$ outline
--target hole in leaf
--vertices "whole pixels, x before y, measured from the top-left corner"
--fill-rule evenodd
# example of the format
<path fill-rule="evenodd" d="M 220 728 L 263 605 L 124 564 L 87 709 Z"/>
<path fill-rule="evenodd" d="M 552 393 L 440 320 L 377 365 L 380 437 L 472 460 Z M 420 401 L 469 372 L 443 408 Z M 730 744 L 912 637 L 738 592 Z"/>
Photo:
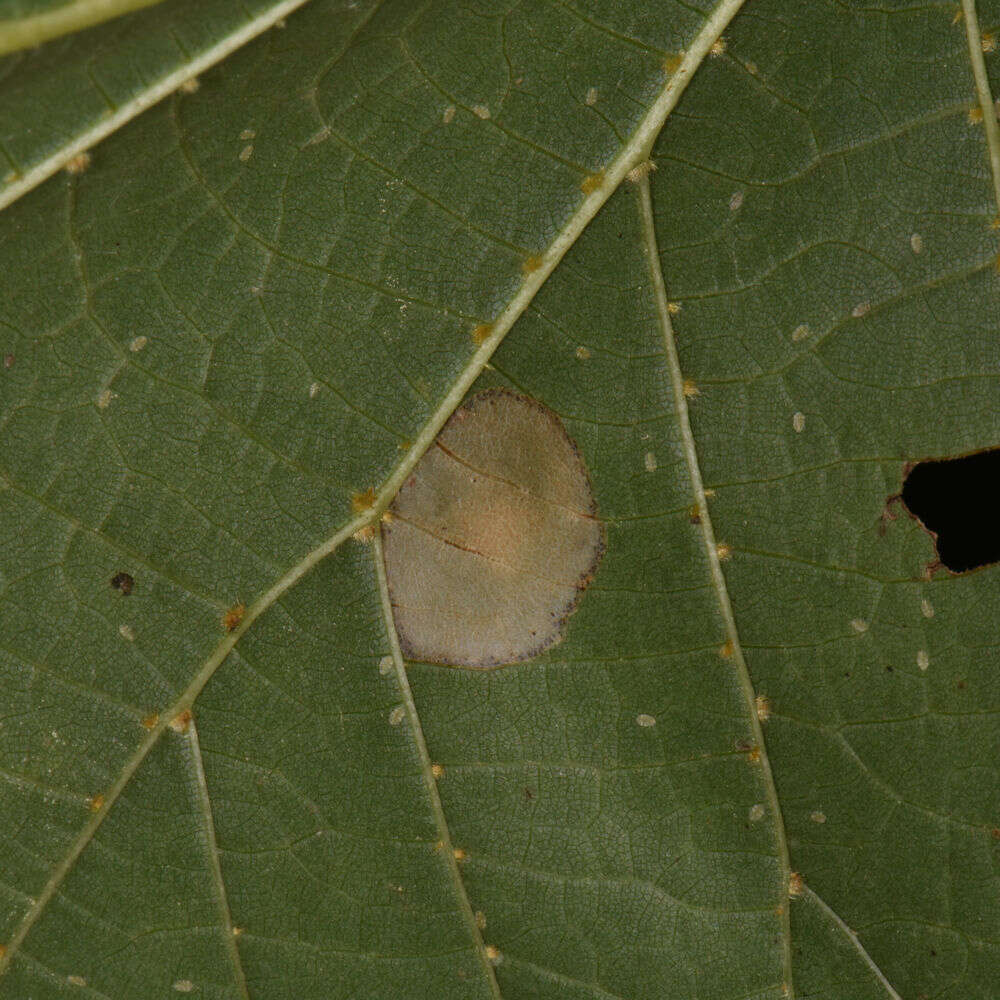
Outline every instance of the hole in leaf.
<path fill-rule="evenodd" d="M 382 526 L 388 586 L 401 647 L 407 658 L 429 662 L 483 668 L 527 660 L 560 640 L 580 595 L 593 578 L 604 547 L 604 529 L 597 517 L 589 477 L 578 450 L 555 413 L 537 401 L 506 390 L 490 390 L 474 396 L 450 418 L 398 494 Z"/>
<path fill-rule="evenodd" d="M 952 459 L 918 462 L 906 475 L 901 495 L 905 507 L 934 536 L 940 562 L 951 571 L 960 573 L 1000 561 L 1000 506 L 997 494 L 997 484 L 1000 480 L 1000 447 Z"/>

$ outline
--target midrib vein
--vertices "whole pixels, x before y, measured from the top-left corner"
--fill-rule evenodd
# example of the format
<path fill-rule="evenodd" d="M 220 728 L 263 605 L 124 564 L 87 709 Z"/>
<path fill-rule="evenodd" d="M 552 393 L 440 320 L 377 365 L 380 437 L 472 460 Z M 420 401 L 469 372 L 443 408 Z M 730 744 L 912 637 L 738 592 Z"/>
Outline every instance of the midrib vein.
<path fill-rule="evenodd" d="M 745 0 L 720 0 L 627 143 L 603 173 L 600 183 L 587 195 L 541 257 L 539 266 L 527 276 L 502 312 L 491 322 L 489 333 L 472 355 L 395 470 L 377 492 L 373 506 L 351 519 L 284 574 L 270 588 L 247 608 L 241 624 L 221 640 L 179 697 L 163 711 L 156 725 L 147 733 L 115 782 L 104 793 L 104 802 L 83 827 L 67 853 L 53 871 L 0 956 L 0 978 L 5 973 L 29 933 L 136 772 L 172 720 L 191 707 L 212 676 L 253 623 L 290 588 L 354 534 L 378 523 L 404 482 L 489 361 L 509 331 L 576 240 L 636 164 L 647 159 L 650 148 L 694 74 Z M 282 8 L 294 9 L 305 0 L 289 0 Z M 5 204 L 0 193 L 0 209 Z"/>
<path fill-rule="evenodd" d="M 206 842 L 206 851 L 225 945 L 231 964 L 235 984 L 241 1000 L 250 1000 L 244 971 L 238 949 L 220 862 L 213 815 L 196 724 L 192 717 L 185 732 L 191 756 L 190 763 L 194 773 L 196 803 L 203 819 Z"/>
<path fill-rule="evenodd" d="M 982 115 L 992 179 L 993 190 L 999 218 L 1000 216 L 1000 127 L 997 120 L 997 113 L 993 100 L 986 68 L 976 8 L 975 0 L 962 0 L 962 11 L 976 91 Z"/>
<path fill-rule="evenodd" d="M 496 1000 L 502 1000 L 492 963 L 487 956 L 484 943 L 456 859 L 448 825 L 434 775 L 421 724 L 410 686 L 396 630 L 388 586 L 380 531 L 376 529 L 372 546 L 382 614 L 391 652 L 396 676 L 414 743 L 421 766 L 421 770 L 438 833 L 437 849 L 441 852 L 452 879 L 461 912 L 491 995 Z"/>
<path fill-rule="evenodd" d="M 793 961 L 788 892 L 791 873 L 790 853 L 782 813 L 756 704 L 756 693 L 746 664 L 718 551 L 718 546 L 710 516 L 684 390 L 684 381 L 672 327 L 665 284 L 661 268 L 648 174 L 643 174 L 636 184 L 641 228 L 657 316 L 661 330 L 675 413 L 681 437 L 684 456 L 699 517 L 701 531 L 712 583 L 728 640 L 732 648 L 732 659 L 743 695 L 759 757 L 770 813 L 774 824 L 782 883 L 777 893 L 783 937 L 783 984 L 786 998 L 794 998 Z"/>

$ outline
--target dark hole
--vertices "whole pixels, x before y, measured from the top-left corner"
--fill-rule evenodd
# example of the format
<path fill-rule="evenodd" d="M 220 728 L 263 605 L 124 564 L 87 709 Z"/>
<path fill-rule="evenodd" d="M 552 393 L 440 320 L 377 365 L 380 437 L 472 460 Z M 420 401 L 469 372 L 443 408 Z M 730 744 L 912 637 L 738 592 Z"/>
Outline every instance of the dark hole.
<path fill-rule="evenodd" d="M 951 571 L 962 572 L 1000 561 L 1000 505 L 996 485 L 1000 480 L 1000 447 L 955 459 L 920 462 L 913 467 L 903 484 L 902 499 L 907 509 L 937 536 L 938 559 Z"/>

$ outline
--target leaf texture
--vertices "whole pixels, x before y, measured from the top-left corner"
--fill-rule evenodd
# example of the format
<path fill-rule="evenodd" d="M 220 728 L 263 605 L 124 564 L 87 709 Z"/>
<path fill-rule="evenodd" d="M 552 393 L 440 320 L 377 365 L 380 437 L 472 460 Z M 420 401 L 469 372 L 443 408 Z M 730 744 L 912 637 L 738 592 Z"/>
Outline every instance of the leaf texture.
<path fill-rule="evenodd" d="M 541 1000 L 994 998 L 1000 975 L 997 570 L 927 574 L 934 541 L 910 518 L 884 516 L 908 461 L 993 447 L 999 440 L 995 177 L 991 174 L 991 52 L 977 86 L 971 54 L 989 48 L 997 5 L 929 6 L 825 3 L 351 2 L 317 0 L 102 141 L 85 167 L 44 181 L 0 214 L 0 998 L 537 998 Z M 561 642 L 531 660 L 484 672 L 403 660 L 376 527 L 404 481 L 466 394 L 495 386 L 536 398 L 558 414 L 589 470 L 607 551 Z M 24 136 L 29 99 L 52 103 L 41 77 L 63 47 L 132 31 L 138 69 L 158 39 L 152 26 L 198 9 L 171 3 L 6 62 L 4 134 Z M 64 101 L 49 139 L 22 155 L 57 162 L 94 120 Z"/>

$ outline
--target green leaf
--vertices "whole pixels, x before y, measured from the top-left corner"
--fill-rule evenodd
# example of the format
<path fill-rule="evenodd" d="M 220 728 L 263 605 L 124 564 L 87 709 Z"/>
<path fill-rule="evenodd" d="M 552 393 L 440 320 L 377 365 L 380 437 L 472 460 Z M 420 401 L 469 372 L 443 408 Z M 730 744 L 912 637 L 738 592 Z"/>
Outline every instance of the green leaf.
<path fill-rule="evenodd" d="M 927 573 L 935 541 L 886 499 L 900 490 L 906 462 L 993 447 L 1000 439 L 996 216 L 1000 147 L 990 89 L 997 4 L 934 5 L 753 2 L 677 3 L 315 0 L 249 45 L 217 5 L 169 3 L 0 63 L 3 148 L 22 177 L 0 224 L 0 998 L 394 998 L 988 1000 L 1000 982 L 999 570 Z M 510 387 L 556 411 L 586 464 L 606 536 L 605 556 L 558 643 L 534 658 L 490 671 L 403 662 L 377 523 L 462 399 L 486 387 Z M 95 86 L 73 85 L 96 66 L 124 66 L 121 121 L 95 133 Z M 161 96 L 196 71 L 194 50 L 229 56 L 191 87 L 138 114 L 137 94 Z M 198 45 L 163 51 L 165 25 L 187 26 Z M 242 8 L 238 24 L 263 27 L 276 6 Z M 41 180 L 106 133 L 74 171 Z"/>

